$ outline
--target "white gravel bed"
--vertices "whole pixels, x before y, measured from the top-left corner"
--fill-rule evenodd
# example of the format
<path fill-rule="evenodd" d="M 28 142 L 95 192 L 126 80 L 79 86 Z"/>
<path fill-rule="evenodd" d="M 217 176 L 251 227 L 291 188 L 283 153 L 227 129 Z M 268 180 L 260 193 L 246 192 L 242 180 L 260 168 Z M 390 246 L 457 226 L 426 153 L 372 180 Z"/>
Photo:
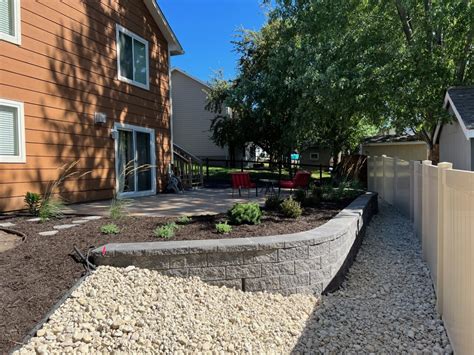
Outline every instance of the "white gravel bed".
<path fill-rule="evenodd" d="M 52 316 L 48 322 L 38 332 L 17 354 L 34 353 L 44 354 L 51 353 L 181 353 L 209 352 L 254 353 L 289 353 L 295 345 L 317 303 L 317 298 L 307 295 L 293 295 L 286 297 L 278 294 L 258 293 L 247 293 L 223 287 L 210 286 L 196 278 L 184 279 L 162 276 L 158 272 L 131 267 L 125 268 L 99 267 Z"/>
<path fill-rule="evenodd" d="M 344 353 L 453 353 L 442 321 L 435 309 L 435 296 L 428 269 L 422 258 L 420 242 L 414 235 L 410 222 L 384 203 L 380 203 L 380 213 L 375 216 L 368 227 L 366 237 L 342 289 L 330 295 L 323 297 L 320 305 L 310 321 L 295 349 L 301 352 Z"/>

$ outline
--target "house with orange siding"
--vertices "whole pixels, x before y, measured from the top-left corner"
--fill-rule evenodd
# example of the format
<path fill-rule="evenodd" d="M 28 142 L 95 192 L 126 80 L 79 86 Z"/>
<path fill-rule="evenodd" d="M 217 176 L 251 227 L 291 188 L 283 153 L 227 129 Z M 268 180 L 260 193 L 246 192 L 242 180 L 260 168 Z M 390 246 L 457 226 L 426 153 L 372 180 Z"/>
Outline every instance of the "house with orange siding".
<path fill-rule="evenodd" d="M 111 198 L 116 191 L 120 196 L 134 197 L 154 194 L 161 190 L 166 180 L 172 152 L 170 92 L 170 56 L 183 54 L 182 48 L 155 0 L 96 0 L 92 1 L 70 0 L 55 1 L 3 0 L 0 4 L 0 212 L 24 208 L 23 198 L 26 192 L 44 192 L 50 181 L 57 179 L 63 165 L 77 161 L 76 169 L 80 174 L 64 183 L 61 193 L 68 203 Z M 128 174 L 122 174 L 126 167 L 148 166 Z"/>

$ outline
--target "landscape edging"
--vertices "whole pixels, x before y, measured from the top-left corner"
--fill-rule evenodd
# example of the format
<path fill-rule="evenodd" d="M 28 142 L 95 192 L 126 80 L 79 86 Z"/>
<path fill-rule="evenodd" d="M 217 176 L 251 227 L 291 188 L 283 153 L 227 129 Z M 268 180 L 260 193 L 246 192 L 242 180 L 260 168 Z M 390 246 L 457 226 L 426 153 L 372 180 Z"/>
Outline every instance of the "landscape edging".
<path fill-rule="evenodd" d="M 292 234 L 262 237 L 224 239 L 131 243 L 111 243 L 105 245 L 106 255 L 102 255 L 102 246 L 92 251 L 91 258 L 96 265 L 107 265 L 119 267 L 125 267 L 130 265 L 157 270 L 166 275 L 183 277 L 196 276 L 211 284 L 232 287 L 246 291 L 259 291 L 278 292 L 283 294 L 302 293 L 320 294 L 338 286 L 356 254 L 366 227 L 372 217 L 377 211 L 377 193 L 367 192 L 356 199 L 327 223 L 311 230 Z"/>

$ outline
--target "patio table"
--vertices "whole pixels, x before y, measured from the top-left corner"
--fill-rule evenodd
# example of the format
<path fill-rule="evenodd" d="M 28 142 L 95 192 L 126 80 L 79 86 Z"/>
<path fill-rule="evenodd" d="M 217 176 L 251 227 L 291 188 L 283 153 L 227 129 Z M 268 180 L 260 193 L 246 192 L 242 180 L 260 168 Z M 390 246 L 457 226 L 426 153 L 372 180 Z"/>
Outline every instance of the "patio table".
<path fill-rule="evenodd" d="M 259 179 L 259 183 L 260 181 L 263 185 L 262 189 L 261 190 L 264 194 L 265 195 L 270 193 L 271 194 L 277 194 L 275 189 L 275 185 L 279 186 L 279 180 L 275 179 Z M 278 189 L 278 195 L 280 191 Z"/>

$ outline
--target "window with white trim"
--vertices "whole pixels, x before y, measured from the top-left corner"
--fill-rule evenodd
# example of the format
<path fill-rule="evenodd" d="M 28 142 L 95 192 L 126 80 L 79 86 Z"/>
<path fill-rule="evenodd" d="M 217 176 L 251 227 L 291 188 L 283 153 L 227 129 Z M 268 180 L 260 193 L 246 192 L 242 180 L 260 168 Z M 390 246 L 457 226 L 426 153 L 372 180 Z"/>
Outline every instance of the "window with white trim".
<path fill-rule="evenodd" d="M 148 90 L 149 88 L 149 71 L 148 48 L 148 41 L 121 26 L 117 24 L 116 26 L 117 34 L 117 47 L 118 79 Z"/>
<path fill-rule="evenodd" d="M 317 161 L 315 160 L 319 160 L 319 153 L 313 153 L 315 152 L 311 153 L 310 154 L 310 160 Z"/>
<path fill-rule="evenodd" d="M 0 99 L 0 163 L 25 163 L 25 141 L 24 114 L 23 103 L 15 101 Z"/>
<path fill-rule="evenodd" d="M 0 0 L 0 40 L 8 41 L 16 44 L 20 44 L 21 40 L 20 31 L 20 0 Z"/>

